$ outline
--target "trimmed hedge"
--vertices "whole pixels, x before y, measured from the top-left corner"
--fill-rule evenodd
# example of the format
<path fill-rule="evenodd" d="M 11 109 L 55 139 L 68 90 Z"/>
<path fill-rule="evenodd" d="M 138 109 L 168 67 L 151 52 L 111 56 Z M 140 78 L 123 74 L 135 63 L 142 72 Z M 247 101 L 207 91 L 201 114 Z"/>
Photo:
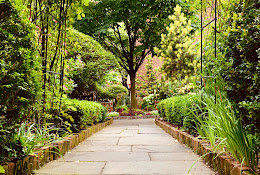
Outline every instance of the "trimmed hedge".
<path fill-rule="evenodd" d="M 74 124 L 74 129 L 83 129 L 87 126 L 90 126 L 96 123 L 105 121 L 107 114 L 107 109 L 102 105 L 98 103 L 90 101 L 73 99 L 64 99 L 64 101 L 65 115 L 64 113 L 65 118 L 69 119 L 70 123 L 72 123 L 73 126 Z"/>
<path fill-rule="evenodd" d="M 157 108 L 158 108 L 159 115 L 173 124 L 178 126 L 185 130 L 189 131 L 192 134 L 196 134 L 196 118 L 193 113 L 193 112 L 197 113 L 201 112 L 199 107 L 201 103 L 200 100 L 200 95 L 186 94 L 187 95 L 174 96 L 174 97 L 163 100 L 159 103 L 158 104 Z"/>

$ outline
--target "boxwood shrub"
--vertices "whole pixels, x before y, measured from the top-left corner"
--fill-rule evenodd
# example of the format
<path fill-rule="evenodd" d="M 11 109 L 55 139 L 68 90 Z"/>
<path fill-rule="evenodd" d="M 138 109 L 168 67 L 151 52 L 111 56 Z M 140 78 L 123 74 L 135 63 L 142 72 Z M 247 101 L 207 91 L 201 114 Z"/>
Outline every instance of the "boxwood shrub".
<path fill-rule="evenodd" d="M 161 101 L 157 106 L 160 117 L 161 117 L 175 125 L 176 125 L 183 128 L 181 129 L 188 131 L 192 134 L 196 134 L 196 118 L 193 113 L 199 113 L 201 112 L 199 107 L 201 103 L 200 100 L 200 95 L 192 94 L 187 94 L 185 95 L 181 95 L 172 97 Z"/>
<path fill-rule="evenodd" d="M 92 125 L 96 123 L 105 121 L 107 115 L 107 111 L 105 107 L 99 103 L 90 101 L 73 99 L 64 99 L 63 102 L 64 109 L 62 109 L 66 112 L 63 114 L 69 121 L 74 127 L 72 127 L 73 130 L 77 129 L 78 130 L 82 129 L 88 126 Z"/>

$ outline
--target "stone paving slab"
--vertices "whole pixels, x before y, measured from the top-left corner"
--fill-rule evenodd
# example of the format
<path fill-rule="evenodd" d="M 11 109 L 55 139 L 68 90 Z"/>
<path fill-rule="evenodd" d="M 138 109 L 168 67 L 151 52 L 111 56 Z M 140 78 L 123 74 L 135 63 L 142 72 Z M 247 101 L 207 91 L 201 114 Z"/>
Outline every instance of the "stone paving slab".
<path fill-rule="evenodd" d="M 139 129 L 139 132 L 137 133 L 142 134 L 147 134 L 162 133 L 166 133 L 160 128 L 143 128 Z"/>
<path fill-rule="evenodd" d="M 193 152 L 182 152 L 180 153 L 149 153 L 150 157 L 152 161 L 193 161 L 199 158 L 199 156 L 194 154 Z"/>
<path fill-rule="evenodd" d="M 192 150 L 181 144 L 154 124 L 154 119 L 134 119 L 132 120 L 115 120 L 113 124 L 107 127 L 99 132 L 94 134 L 90 137 L 81 143 L 63 157 L 44 166 L 39 170 L 35 171 L 36 175 L 44 175 L 51 174 L 55 175 L 60 174 L 80 175 L 84 174 L 101 175 L 119 175 L 117 174 L 126 175 L 150 175 L 154 174 L 161 175 L 188 175 L 188 170 L 198 157 Z M 195 175 L 214 175 L 215 173 L 202 162 L 198 161 L 192 169 L 190 174 Z"/>
<path fill-rule="evenodd" d="M 167 145 L 167 146 L 163 145 L 149 146 L 150 145 L 146 146 L 132 146 L 132 151 L 135 152 L 141 152 L 158 153 L 162 152 L 164 153 L 181 152 L 185 152 L 192 151 L 188 148 L 183 146 L 184 145 L 179 144 L 175 144 L 173 145 L 169 145 L 171 146 Z"/>
<path fill-rule="evenodd" d="M 38 169 L 36 175 L 57 174 L 80 174 L 78 175 L 87 174 L 101 174 L 106 162 L 60 162 L 54 161 L 47 164 L 47 165 L 43 167 L 39 170 Z"/>
<path fill-rule="evenodd" d="M 136 134 L 131 133 L 133 134 L 126 133 L 122 134 L 124 133 L 114 134 L 100 133 L 98 131 L 97 135 L 96 133 L 94 138 L 102 139 L 103 138 L 111 138 L 126 137 L 132 137 Z"/>
<path fill-rule="evenodd" d="M 92 146 L 84 144 L 85 145 L 80 145 L 73 149 L 71 152 L 116 152 L 114 151 L 119 152 L 131 152 L 131 146 L 127 146 L 111 145 L 98 145 Z"/>
<path fill-rule="evenodd" d="M 170 137 L 169 137 L 163 133 L 164 134 L 139 134 L 135 136 L 131 137 L 121 138 L 120 139 L 118 143 L 118 145 L 169 145 L 174 144 L 174 140 Z"/>
<path fill-rule="evenodd" d="M 74 153 L 66 154 L 63 159 L 59 159 L 59 161 L 96 161 L 94 162 L 103 161 L 123 162 L 126 161 L 150 161 L 150 159 L 148 153 L 140 152 L 72 152 Z"/>
<path fill-rule="evenodd" d="M 127 129 L 123 130 L 120 134 L 138 134 L 139 130 L 135 129 Z"/>
<path fill-rule="evenodd" d="M 100 145 L 117 145 L 118 141 L 119 141 L 120 137 L 118 138 L 113 138 L 106 140 L 90 140 L 80 143 L 80 145 L 93 145 L 91 146 Z"/>
<path fill-rule="evenodd" d="M 193 162 L 194 161 L 178 161 L 174 162 L 170 161 L 152 161 L 146 162 L 148 161 L 142 162 L 108 162 L 105 167 L 102 174 L 107 175 L 124 174 L 137 174 L 135 175 L 143 174 L 147 174 L 166 175 L 195 175 L 193 174 L 200 175 L 214 175 L 214 172 L 213 172 L 209 169 L 202 163 L 197 163 L 189 174 L 188 173 L 189 169 Z"/>

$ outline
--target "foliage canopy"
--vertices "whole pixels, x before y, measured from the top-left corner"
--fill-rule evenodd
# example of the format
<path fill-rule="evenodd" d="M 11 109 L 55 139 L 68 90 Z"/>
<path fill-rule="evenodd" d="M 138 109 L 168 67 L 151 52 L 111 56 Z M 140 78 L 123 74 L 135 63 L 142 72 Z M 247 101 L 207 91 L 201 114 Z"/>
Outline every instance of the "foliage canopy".
<path fill-rule="evenodd" d="M 167 17 L 173 12 L 172 9 L 180 1 L 168 0 L 139 0 L 135 1 L 123 0 L 101 0 L 99 1 L 91 2 L 88 7 L 85 8 L 85 17 L 81 20 L 75 23 L 76 28 L 85 33 L 95 37 L 101 43 L 116 56 L 121 67 L 125 69 L 130 76 L 131 86 L 131 107 L 136 109 L 135 79 L 136 73 L 147 55 L 153 53 L 153 49 L 160 41 L 160 37 L 157 33 L 165 33 L 165 26 L 168 22 Z M 191 12 L 187 9 L 185 9 L 187 13 Z"/>

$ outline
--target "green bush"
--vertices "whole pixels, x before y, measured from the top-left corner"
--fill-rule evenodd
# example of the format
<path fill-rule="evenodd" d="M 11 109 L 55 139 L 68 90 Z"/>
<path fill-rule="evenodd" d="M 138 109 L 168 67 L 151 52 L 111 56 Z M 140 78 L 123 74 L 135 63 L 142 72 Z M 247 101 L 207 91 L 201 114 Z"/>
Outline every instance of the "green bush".
<path fill-rule="evenodd" d="M 159 116 L 158 111 L 151 111 L 150 113 L 153 115 L 158 116 L 158 114 Z"/>
<path fill-rule="evenodd" d="M 225 59 L 220 62 L 223 66 L 217 68 L 221 74 L 226 83 L 226 89 L 228 97 L 237 107 L 239 117 L 243 118 L 244 123 L 251 133 L 260 133 L 260 105 L 259 101 L 260 97 L 259 93 L 260 85 L 260 61 L 259 63 L 260 55 L 260 29 L 259 25 L 260 15 L 260 1 L 249 1 L 246 3 L 241 1 L 232 8 L 232 14 L 227 22 L 227 30 L 221 44 L 223 52 L 225 52 Z"/>
<path fill-rule="evenodd" d="M 14 126 L 14 124 L 18 123 L 26 116 L 32 116 L 32 107 L 41 91 L 40 77 L 41 73 L 39 65 L 41 65 L 41 60 L 37 48 L 36 27 L 31 23 L 26 15 L 23 15 L 21 10 L 24 10 L 22 5 L 17 9 L 16 4 L 6 0 L 0 4 L 1 13 L 0 16 L 0 116 L 3 116 L 6 120 L 6 125 Z"/>
<path fill-rule="evenodd" d="M 117 112 L 111 112 L 109 113 L 108 113 L 107 117 L 118 117 L 119 115 L 119 113 Z"/>
<path fill-rule="evenodd" d="M 118 106 L 114 109 L 118 112 L 119 111 L 123 112 L 124 111 L 128 111 L 128 107 L 124 105 L 120 105 L 122 106 Z"/>
<path fill-rule="evenodd" d="M 142 106 L 142 109 L 148 108 L 153 110 L 154 108 L 155 99 L 155 95 L 153 94 L 151 94 L 143 98 L 143 102 L 141 108 Z"/>
<path fill-rule="evenodd" d="M 200 113 L 200 109 L 199 106 L 201 102 L 200 101 L 200 96 L 198 95 L 194 95 L 188 94 L 186 95 L 174 96 L 174 97 L 163 100 L 157 106 L 160 117 L 162 117 L 175 125 L 182 127 L 182 129 L 189 131 L 192 135 L 196 133 L 196 117 L 194 117 L 193 113 Z"/>
<path fill-rule="evenodd" d="M 111 85 L 111 86 L 104 88 L 100 88 L 98 89 L 100 94 L 100 97 L 103 98 L 114 99 L 118 97 L 118 95 L 121 95 L 123 97 L 127 95 L 128 93 L 128 92 L 127 88 L 121 85 Z"/>
<path fill-rule="evenodd" d="M 65 114 L 64 114 L 66 118 L 72 117 L 72 119 L 70 119 L 70 122 L 75 126 L 72 128 L 77 129 L 82 129 L 86 127 L 87 126 L 92 125 L 99 122 L 103 122 L 106 119 L 107 111 L 105 107 L 98 103 L 90 101 L 73 99 L 64 99 L 64 104 L 63 109 L 64 107 Z"/>
<path fill-rule="evenodd" d="M 22 152 L 20 144 L 14 137 L 17 129 L 22 121 L 28 118 L 35 116 L 37 105 L 35 105 L 41 91 L 41 84 L 39 80 L 41 73 L 39 65 L 41 65 L 41 61 L 37 48 L 36 28 L 29 20 L 27 15 L 22 15 L 26 7 L 21 4 L 17 5 L 14 1 L 5 0 L 0 3 L 0 82 L 0 162 L 4 161 L 8 161 L 8 158 L 13 157 L 17 158 L 17 157 L 22 156 Z"/>

